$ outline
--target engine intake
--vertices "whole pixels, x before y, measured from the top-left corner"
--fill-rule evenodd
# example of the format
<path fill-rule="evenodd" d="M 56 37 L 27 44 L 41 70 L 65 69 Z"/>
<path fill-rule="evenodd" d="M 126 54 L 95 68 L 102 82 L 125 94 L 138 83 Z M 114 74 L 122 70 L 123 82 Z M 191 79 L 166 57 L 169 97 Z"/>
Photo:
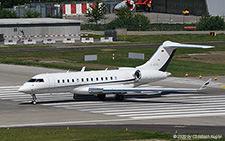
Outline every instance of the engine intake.
<path fill-rule="evenodd" d="M 142 71 L 138 70 L 134 73 L 135 81 L 139 81 L 141 78 L 141 72 Z"/>

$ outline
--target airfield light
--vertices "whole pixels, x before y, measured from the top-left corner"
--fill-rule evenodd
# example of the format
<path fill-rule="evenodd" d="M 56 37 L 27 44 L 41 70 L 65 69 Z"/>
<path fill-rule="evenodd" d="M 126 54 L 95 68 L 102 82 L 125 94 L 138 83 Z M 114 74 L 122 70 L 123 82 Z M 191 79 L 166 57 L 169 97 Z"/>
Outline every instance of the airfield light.
<path fill-rule="evenodd" d="M 199 78 L 202 79 L 202 75 L 200 75 Z"/>
<path fill-rule="evenodd" d="M 216 32 L 210 32 L 209 36 L 210 34 L 210 37 L 215 37 L 216 36 Z"/>
<path fill-rule="evenodd" d="M 217 77 L 215 77 L 214 79 L 216 82 L 217 78 Z"/>
<path fill-rule="evenodd" d="M 190 75 L 187 73 L 186 72 L 185 77 L 188 77 Z"/>

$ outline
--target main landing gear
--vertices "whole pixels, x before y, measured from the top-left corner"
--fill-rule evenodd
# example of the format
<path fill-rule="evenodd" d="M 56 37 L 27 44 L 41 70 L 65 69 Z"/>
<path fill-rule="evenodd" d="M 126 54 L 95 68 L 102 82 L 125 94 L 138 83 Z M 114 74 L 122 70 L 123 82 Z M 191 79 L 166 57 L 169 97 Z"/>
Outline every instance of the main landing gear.
<path fill-rule="evenodd" d="M 124 95 L 122 94 L 117 94 L 116 93 L 115 98 L 117 101 L 121 101 L 124 100 Z"/>
<path fill-rule="evenodd" d="M 106 95 L 107 94 L 99 94 L 97 95 L 98 99 L 103 100 L 105 99 Z"/>
<path fill-rule="evenodd" d="M 37 99 L 35 94 L 31 94 L 32 98 L 31 104 L 32 103 L 34 105 L 36 105 Z"/>
<path fill-rule="evenodd" d="M 73 94 L 73 99 L 76 100 L 77 96 L 77 94 Z"/>

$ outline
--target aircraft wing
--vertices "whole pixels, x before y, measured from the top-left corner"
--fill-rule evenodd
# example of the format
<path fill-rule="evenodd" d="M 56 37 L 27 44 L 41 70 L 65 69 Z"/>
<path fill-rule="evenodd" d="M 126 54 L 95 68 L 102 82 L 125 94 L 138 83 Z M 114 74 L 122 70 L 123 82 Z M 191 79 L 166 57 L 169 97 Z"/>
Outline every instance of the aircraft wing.
<path fill-rule="evenodd" d="M 185 88 L 89 88 L 89 92 L 92 93 L 118 93 L 135 92 L 150 92 L 154 91 L 161 92 L 195 92 L 206 89 L 209 84 L 211 80 L 210 78 L 209 80 L 204 83 L 201 87 L 197 89 Z"/>

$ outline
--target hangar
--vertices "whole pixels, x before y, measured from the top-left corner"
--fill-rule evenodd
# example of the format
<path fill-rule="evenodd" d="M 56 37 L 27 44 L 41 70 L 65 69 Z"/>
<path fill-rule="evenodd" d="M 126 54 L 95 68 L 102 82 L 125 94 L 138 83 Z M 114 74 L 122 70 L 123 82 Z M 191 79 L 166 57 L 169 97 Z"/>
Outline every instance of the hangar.
<path fill-rule="evenodd" d="M 203 15 L 207 13 L 208 13 L 213 16 L 225 16 L 225 8 L 224 10 L 225 1 L 223 0 L 153 0 L 153 7 L 152 11 L 156 12 L 173 13 L 177 14 L 181 14 L 183 10 L 188 9 L 190 12 L 190 14 L 197 15 Z"/>
<path fill-rule="evenodd" d="M 75 39 L 80 39 L 80 25 L 82 21 L 78 20 L 57 19 L 51 18 L 32 18 L 28 19 L 24 18 L 18 18 L 16 19 L 1 19 L 0 22 L 0 34 L 3 34 L 4 37 L 9 37 L 9 38 L 21 36 L 29 37 L 44 36 L 48 36 L 52 35 L 54 37 L 63 37 L 67 35 L 75 35 Z"/>

